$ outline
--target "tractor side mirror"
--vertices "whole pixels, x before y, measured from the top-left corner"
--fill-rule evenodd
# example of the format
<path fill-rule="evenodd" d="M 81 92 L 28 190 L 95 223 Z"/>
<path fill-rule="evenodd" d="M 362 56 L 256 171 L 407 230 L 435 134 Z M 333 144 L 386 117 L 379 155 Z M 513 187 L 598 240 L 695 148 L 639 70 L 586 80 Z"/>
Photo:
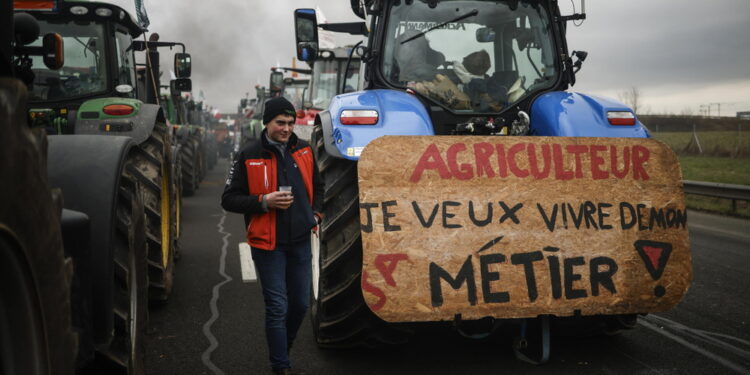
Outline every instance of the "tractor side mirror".
<path fill-rule="evenodd" d="M 297 52 L 297 58 L 301 61 L 314 61 L 318 54 L 319 49 L 316 13 L 314 9 L 298 9 L 294 11 L 295 21 L 295 28 Z"/>
<path fill-rule="evenodd" d="M 476 41 L 481 43 L 485 43 L 492 42 L 495 40 L 495 31 L 487 27 L 483 27 L 476 30 Z"/>
<path fill-rule="evenodd" d="M 52 70 L 60 69 L 64 64 L 64 44 L 62 36 L 56 33 L 48 33 L 43 36 L 41 47 L 29 45 L 38 40 L 40 32 L 40 27 L 36 19 L 28 13 L 20 12 L 14 14 L 13 20 L 14 24 L 14 39 L 17 45 L 14 52 L 19 55 L 24 55 L 41 56 L 46 67 Z"/>
<path fill-rule="evenodd" d="M 275 71 L 271 73 L 270 80 L 270 90 L 273 92 L 278 92 L 283 91 L 284 83 L 284 78 L 283 73 L 278 71 Z"/>
<path fill-rule="evenodd" d="M 64 44 L 62 36 L 56 33 L 48 33 L 43 38 L 42 44 L 43 60 L 45 66 L 51 70 L 57 70 L 63 67 L 64 63 Z"/>
<path fill-rule="evenodd" d="M 179 78 L 189 78 L 191 75 L 191 58 L 190 54 L 186 53 L 176 53 L 174 56 L 174 63 L 175 75 Z"/>
<path fill-rule="evenodd" d="M 240 103 L 240 107 L 243 108 L 247 107 L 248 101 L 248 100 L 243 98 Z"/>
<path fill-rule="evenodd" d="M 191 79 L 187 78 L 178 78 L 170 81 L 170 89 L 174 92 L 188 92 L 192 91 L 192 83 Z"/>

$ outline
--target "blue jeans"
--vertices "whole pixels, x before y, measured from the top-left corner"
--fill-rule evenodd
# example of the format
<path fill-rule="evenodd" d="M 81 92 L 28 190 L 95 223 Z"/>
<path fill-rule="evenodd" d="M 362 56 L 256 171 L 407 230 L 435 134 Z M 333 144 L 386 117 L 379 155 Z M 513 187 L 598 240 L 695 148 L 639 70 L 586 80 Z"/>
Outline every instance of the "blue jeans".
<path fill-rule="evenodd" d="M 291 367 L 288 355 L 288 351 L 304 318 L 309 305 L 309 297 L 311 285 L 311 251 L 309 239 L 304 241 L 288 245 L 277 245 L 276 250 L 270 251 L 252 248 L 252 257 L 256 266 L 263 293 L 265 305 L 265 327 L 271 365 L 274 370 Z"/>

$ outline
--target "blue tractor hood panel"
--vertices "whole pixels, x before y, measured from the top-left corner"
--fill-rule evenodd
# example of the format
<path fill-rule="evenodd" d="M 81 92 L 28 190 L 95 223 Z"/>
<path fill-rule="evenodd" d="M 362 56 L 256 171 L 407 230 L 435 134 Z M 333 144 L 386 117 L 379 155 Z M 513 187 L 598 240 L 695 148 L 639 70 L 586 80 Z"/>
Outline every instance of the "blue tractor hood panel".
<path fill-rule="evenodd" d="M 415 96 L 402 91 L 378 89 L 344 94 L 334 97 L 329 108 L 332 125 L 332 141 L 339 154 L 344 158 L 351 160 L 358 160 L 362 149 L 374 139 L 386 135 L 434 135 L 434 130 L 427 109 Z M 341 113 L 346 110 L 375 110 L 378 114 L 378 122 L 374 125 L 341 125 Z"/>
<path fill-rule="evenodd" d="M 536 99 L 532 105 L 530 126 L 533 135 L 546 136 L 595 137 L 650 137 L 649 132 L 636 117 L 635 125 L 628 126 L 610 125 L 607 118 L 607 111 L 632 111 L 629 107 L 617 101 L 611 99 L 578 93 L 562 92 L 552 92 L 542 95 Z"/>

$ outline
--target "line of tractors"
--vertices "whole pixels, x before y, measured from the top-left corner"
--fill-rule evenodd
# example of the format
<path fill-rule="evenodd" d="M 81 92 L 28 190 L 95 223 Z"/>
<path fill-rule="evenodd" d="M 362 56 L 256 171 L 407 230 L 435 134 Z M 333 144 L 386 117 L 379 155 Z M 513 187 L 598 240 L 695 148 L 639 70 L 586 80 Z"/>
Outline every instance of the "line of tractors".
<path fill-rule="evenodd" d="M 206 173 L 217 163 L 217 148 L 212 133 L 217 121 L 203 104 L 189 99 L 185 93 L 191 91 L 191 57 L 182 43 L 160 41 L 155 33 L 146 38 L 148 16 L 137 1 L 135 15 L 110 3 L 87 1 L 4 1 L 0 1 L 0 208 L 0 346 L 2 374 L 70 374 L 79 371 L 132 374 L 144 374 L 145 340 L 149 306 L 167 303 L 172 290 L 179 247 L 182 197 L 194 195 Z M 173 63 L 176 77 L 167 87 L 160 84 L 159 49 L 181 47 Z"/>
<path fill-rule="evenodd" d="M 262 120 L 264 104 L 268 99 L 278 96 L 282 96 L 289 100 L 297 109 L 296 123 L 295 134 L 305 139 L 310 139 L 316 115 L 320 112 L 327 109 L 332 98 L 338 94 L 354 91 L 360 87 L 360 57 L 351 53 L 354 46 L 349 45 L 319 50 L 319 56 L 314 62 L 308 62 L 309 68 L 285 67 L 272 67 L 268 87 L 257 85 L 255 89 L 255 97 L 241 99 L 238 109 L 238 124 L 240 139 L 236 144 L 237 148 L 249 141 L 258 137 L 263 128 Z M 298 78 L 299 74 L 306 78 Z"/>

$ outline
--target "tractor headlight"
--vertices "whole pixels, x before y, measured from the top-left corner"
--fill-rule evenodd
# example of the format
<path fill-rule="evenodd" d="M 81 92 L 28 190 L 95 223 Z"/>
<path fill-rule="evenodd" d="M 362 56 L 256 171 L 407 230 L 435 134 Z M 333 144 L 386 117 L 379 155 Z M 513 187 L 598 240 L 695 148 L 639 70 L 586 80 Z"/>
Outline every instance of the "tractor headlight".
<path fill-rule="evenodd" d="M 111 9 L 107 8 L 98 8 L 95 10 L 95 14 L 101 17 L 110 17 L 113 13 Z"/>
<path fill-rule="evenodd" d="M 80 16 L 88 14 L 89 11 L 87 7 L 83 6 L 74 6 L 70 8 L 70 12 L 74 15 Z"/>

